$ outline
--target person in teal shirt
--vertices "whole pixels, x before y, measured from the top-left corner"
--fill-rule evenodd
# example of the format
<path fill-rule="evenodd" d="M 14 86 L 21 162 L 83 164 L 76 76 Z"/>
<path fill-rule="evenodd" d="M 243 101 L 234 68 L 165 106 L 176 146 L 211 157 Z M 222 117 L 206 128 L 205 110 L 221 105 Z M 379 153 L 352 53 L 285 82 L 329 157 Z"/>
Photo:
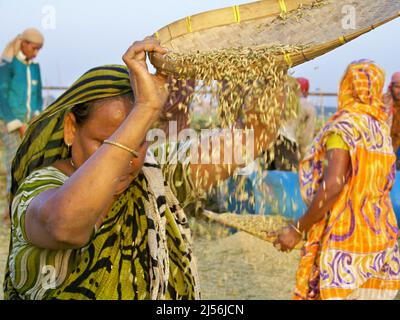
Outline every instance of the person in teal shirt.
<path fill-rule="evenodd" d="M 7 45 L 1 57 L 0 64 L 0 137 L 5 148 L 4 163 L 7 174 L 7 194 L 11 186 L 11 164 L 23 136 L 27 128 L 29 122 L 42 111 L 43 107 L 41 74 L 39 64 L 34 60 L 43 46 L 44 42 L 44 36 L 37 30 L 31 27 L 19 35 Z M 8 217 L 8 206 L 3 216 Z"/>

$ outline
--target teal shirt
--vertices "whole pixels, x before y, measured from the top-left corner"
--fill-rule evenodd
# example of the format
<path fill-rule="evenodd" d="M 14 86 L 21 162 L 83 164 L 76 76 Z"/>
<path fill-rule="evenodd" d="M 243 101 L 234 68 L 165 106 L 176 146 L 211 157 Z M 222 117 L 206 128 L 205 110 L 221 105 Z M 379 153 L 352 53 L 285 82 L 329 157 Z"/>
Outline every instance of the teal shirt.
<path fill-rule="evenodd" d="M 12 61 L 2 60 L 0 64 L 0 118 L 6 122 L 7 124 L 13 121 L 18 120 L 24 123 L 29 122 L 34 115 L 40 113 L 43 107 L 42 90 L 42 84 L 39 64 L 34 62 L 27 63 L 19 59 L 22 58 L 14 57 Z"/>

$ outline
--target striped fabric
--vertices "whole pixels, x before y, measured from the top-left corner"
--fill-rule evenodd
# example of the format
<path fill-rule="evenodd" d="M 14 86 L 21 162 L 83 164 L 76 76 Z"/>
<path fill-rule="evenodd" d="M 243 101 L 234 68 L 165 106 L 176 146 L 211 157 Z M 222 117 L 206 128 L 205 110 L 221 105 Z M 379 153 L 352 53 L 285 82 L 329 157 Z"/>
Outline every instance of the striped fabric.
<path fill-rule="evenodd" d="M 341 194 L 326 217 L 311 228 L 307 242 L 304 246 L 296 278 L 295 299 L 393 299 L 400 288 L 400 259 L 397 222 L 390 199 L 390 191 L 393 185 L 395 176 L 395 158 L 390 137 L 390 129 L 386 122 L 387 115 L 380 99 L 384 83 L 384 72 L 372 62 L 362 61 L 350 65 L 342 82 L 340 90 L 339 111 L 327 124 L 317 138 L 305 159 L 301 164 L 300 173 L 301 192 L 304 200 L 309 204 L 322 183 L 327 140 L 333 134 L 339 135 L 349 148 L 351 160 L 351 173 Z"/>
<path fill-rule="evenodd" d="M 78 256 L 76 251 L 72 250 L 61 250 L 57 251 L 47 250 L 35 247 L 29 244 L 25 231 L 25 217 L 26 209 L 34 198 L 43 191 L 62 186 L 68 177 L 55 168 L 50 167 L 35 171 L 24 181 L 14 198 L 12 208 L 13 216 L 12 249 L 9 262 L 10 272 L 10 276 L 16 289 L 21 297 L 28 299 L 42 299 L 46 293 L 47 289 L 53 285 L 58 287 L 65 281 L 66 277 L 70 274 Z M 50 276 L 49 272 L 54 270 L 54 274 Z"/>
<path fill-rule="evenodd" d="M 15 158 L 12 168 L 12 185 L 11 190 L 12 196 L 16 192 L 20 183 L 37 168 L 49 165 L 59 159 L 68 157 L 68 151 L 63 139 L 63 123 L 65 114 L 75 105 L 104 98 L 115 96 L 122 95 L 131 91 L 127 69 L 123 66 L 117 65 L 110 65 L 91 69 L 81 77 L 62 95 L 37 118 L 29 127 Z"/>
<path fill-rule="evenodd" d="M 13 159 L 19 146 L 21 142 L 20 134 L 19 134 L 18 130 L 12 132 L 8 132 L 6 125 L 4 121 L 0 120 L 0 130 L 1 140 L 4 145 L 4 152 L 5 156 L 3 160 L 4 160 L 4 167 L 6 170 L 7 193 L 9 193 L 11 188 L 11 168 Z"/>
<path fill-rule="evenodd" d="M 157 163 L 151 153 L 147 156 L 142 172 L 127 190 L 116 200 L 101 227 L 86 246 L 78 250 L 62 250 L 54 251 L 37 248 L 29 244 L 25 234 L 24 221 L 27 207 L 37 194 L 45 190 L 61 186 L 68 178 L 50 165 L 57 160 L 70 157 L 66 146 L 63 141 L 63 121 L 67 112 L 76 104 L 124 94 L 131 91 L 128 72 L 124 66 L 112 65 L 92 69 L 87 72 L 31 125 L 13 163 L 12 206 L 12 233 L 9 257 L 4 284 L 5 299 L 199 299 L 200 295 L 195 261 L 192 255 L 190 232 L 187 219 L 177 197 L 185 204 L 192 195 L 192 182 L 186 178 L 189 174 L 189 165 L 182 163 L 170 167 L 166 164 L 162 166 Z M 173 182 L 176 195 L 168 185 Z"/>

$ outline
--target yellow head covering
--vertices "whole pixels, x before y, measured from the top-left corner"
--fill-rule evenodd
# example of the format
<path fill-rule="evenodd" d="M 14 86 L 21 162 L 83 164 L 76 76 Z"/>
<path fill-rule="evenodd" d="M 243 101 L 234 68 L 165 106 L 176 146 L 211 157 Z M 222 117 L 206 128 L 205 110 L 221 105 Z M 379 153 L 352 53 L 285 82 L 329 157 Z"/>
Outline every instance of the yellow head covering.
<path fill-rule="evenodd" d="M 367 60 L 362 60 L 351 63 L 347 69 L 340 86 L 339 95 L 339 110 L 347 110 L 350 112 L 366 113 L 380 121 L 386 121 L 389 115 L 385 107 L 382 99 L 385 80 L 385 72 L 377 65 L 373 61 Z"/>

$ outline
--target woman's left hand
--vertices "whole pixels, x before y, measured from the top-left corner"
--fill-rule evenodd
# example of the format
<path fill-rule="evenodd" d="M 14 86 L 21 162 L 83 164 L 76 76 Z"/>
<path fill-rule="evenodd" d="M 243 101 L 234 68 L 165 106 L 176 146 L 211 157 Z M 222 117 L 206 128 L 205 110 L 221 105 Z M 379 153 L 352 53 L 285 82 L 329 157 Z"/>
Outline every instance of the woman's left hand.
<path fill-rule="evenodd" d="M 275 242 L 274 243 L 274 247 L 283 252 L 289 252 L 293 250 L 296 246 L 302 239 L 302 235 L 300 235 L 292 226 L 288 226 L 284 228 L 283 228 L 279 234 Z"/>
<path fill-rule="evenodd" d="M 154 74 L 150 74 L 146 61 L 146 54 L 154 52 L 161 54 L 165 54 L 168 50 L 160 46 L 160 42 L 152 37 L 147 37 L 143 40 L 134 42 L 132 46 L 127 50 L 123 57 L 123 60 L 129 69 L 132 88 L 134 93 L 136 104 L 149 108 L 159 114 L 166 103 L 169 93 L 168 89 L 166 88 L 167 82 L 167 77 L 159 72 L 158 71 Z"/>

